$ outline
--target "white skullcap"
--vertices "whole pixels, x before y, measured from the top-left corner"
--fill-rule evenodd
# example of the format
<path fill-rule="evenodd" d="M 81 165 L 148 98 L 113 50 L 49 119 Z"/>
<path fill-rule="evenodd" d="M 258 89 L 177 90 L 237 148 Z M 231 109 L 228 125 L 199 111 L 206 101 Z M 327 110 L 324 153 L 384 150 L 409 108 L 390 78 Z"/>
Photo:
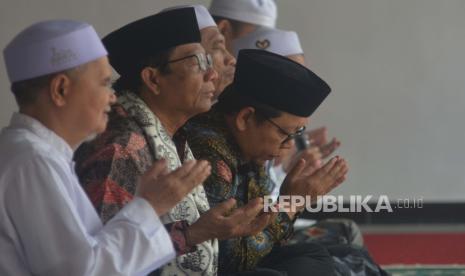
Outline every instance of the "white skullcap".
<path fill-rule="evenodd" d="M 208 27 L 217 27 L 217 25 L 207 9 L 207 8 L 201 5 L 179 5 L 181 6 L 176 6 L 167 8 L 162 10 L 161 12 L 183 8 L 190 7 L 194 8 L 199 28 L 199 30 L 201 30 Z"/>
<path fill-rule="evenodd" d="M 287 56 L 299 54 L 303 54 L 303 53 L 297 33 L 292 31 L 287 31 L 262 27 L 249 34 L 233 41 L 232 43 L 233 51 L 234 56 L 237 57 L 239 50 L 244 49 L 260 49 L 275 53 L 283 56 Z"/>
<path fill-rule="evenodd" d="M 37 23 L 27 28 L 18 34 L 6 47 L 3 52 L 6 67 L 10 82 L 15 82 L 29 79 L 73 68 L 108 55 L 99 37 L 93 27 L 87 23 L 68 20 L 51 20 Z"/>
<path fill-rule="evenodd" d="M 213 16 L 217 16 L 244 22 L 273 28 L 276 26 L 277 14 L 277 7 L 274 0 L 212 0 L 209 11 Z"/>

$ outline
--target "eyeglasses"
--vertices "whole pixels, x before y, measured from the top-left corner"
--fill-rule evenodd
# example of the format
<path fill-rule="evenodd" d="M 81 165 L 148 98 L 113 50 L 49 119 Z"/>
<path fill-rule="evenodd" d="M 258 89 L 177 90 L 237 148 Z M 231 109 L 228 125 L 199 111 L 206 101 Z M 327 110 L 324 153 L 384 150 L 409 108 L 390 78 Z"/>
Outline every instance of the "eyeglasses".
<path fill-rule="evenodd" d="M 176 59 L 172 60 L 166 62 L 166 64 L 172 63 L 184 60 L 190 58 L 195 57 L 199 66 L 199 69 L 204 72 L 213 67 L 213 62 L 212 58 L 210 54 L 201 53 L 197 53 L 195 54 Z"/>
<path fill-rule="evenodd" d="M 298 129 L 295 133 L 290 133 L 285 130 L 272 120 L 268 118 L 265 118 L 267 121 L 273 125 L 281 132 L 285 135 L 287 136 L 281 143 L 281 144 L 285 144 L 296 137 L 301 136 L 304 132 L 306 128 L 306 126 L 303 126 Z"/>

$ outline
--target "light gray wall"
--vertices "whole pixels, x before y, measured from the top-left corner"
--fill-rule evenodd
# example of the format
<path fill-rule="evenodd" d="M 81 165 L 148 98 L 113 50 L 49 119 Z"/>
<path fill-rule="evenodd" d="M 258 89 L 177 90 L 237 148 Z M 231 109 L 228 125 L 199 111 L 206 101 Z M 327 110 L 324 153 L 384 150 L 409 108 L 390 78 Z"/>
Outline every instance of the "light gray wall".
<path fill-rule="evenodd" d="M 176 5 L 194 3 L 187 0 L 165 0 L 161 1 L 153 0 L 81 0 L 77 1 L 69 0 L 0 0 L 0 49 L 3 50 L 7 44 L 17 33 L 31 24 L 38 21 L 50 19 L 72 19 L 84 21 L 91 23 L 100 35 L 102 36 L 127 23 L 155 13 L 166 7 Z M 17 110 L 13 95 L 9 91 L 9 85 L 4 64 L 3 55 L 0 56 L 0 127 L 7 125 L 12 112 Z M 201 0 L 195 2 L 201 4 L 208 5 L 210 1 Z"/>
<path fill-rule="evenodd" d="M 313 118 L 313 126 L 327 125 L 331 133 L 342 139 L 343 147 L 337 152 L 349 160 L 351 169 L 348 181 L 334 192 L 344 194 L 387 194 L 393 199 L 409 197 L 435 201 L 465 201 L 465 151 L 463 145 L 465 138 L 463 122 L 465 115 L 465 54 L 465 0 L 349 0 L 316 0 L 308 1 L 280 0 L 278 27 L 298 31 L 311 68 L 328 81 L 333 88 L 333 92 Z M 20 0 L 10 1 L 0 0 L 0 45 L 2 49 L 16 33 L 34 21 L 53 18 L 67 18 L 84 20 L 93 24 L 102 35 L 128 22 L 153 13 L 165 7 L 190 1 L 106 0 L 54 0 L 32 1 Z M 3 64 L 0 68 L 0 126 L 5 126 L 15 107 Z M 194 3 L 209 4 L 208 0 Z"/>

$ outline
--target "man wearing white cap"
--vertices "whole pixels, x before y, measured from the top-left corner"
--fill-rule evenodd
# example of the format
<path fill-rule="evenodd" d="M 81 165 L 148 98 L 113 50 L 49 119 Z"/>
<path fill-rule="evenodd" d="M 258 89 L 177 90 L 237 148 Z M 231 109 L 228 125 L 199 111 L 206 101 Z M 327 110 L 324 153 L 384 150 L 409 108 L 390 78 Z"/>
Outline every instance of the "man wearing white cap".
<path fill-rule="evenodd" d="M 209 10 L 216 22 L 221 33 L 225 36 L 227 49 L 232 53 L 232 47 L 231 42 L 249 33 L 254 31 L 257 27 L 262 26 L 273 28 L 276 26 L 277 14 L 277 8 L 276 3 L 272 0 L 212 0 Z"/>
<path fill-rule="evenodd" d="M 301 46 L 299 38 L 296 32 L 277 29 L 276 28 L 260 27 L 255 30 L 255 31 L 233 41 L 232 43 L 234 56 L 237 57 L 238 53 L 241 49 L 256 49 L 269 51 L 289 58 L 303 65 L 305 65 L 304 53 Z"/>
<path fill-rule="evenodd" d="M 192 7 L 194 8 L 201 36 L 201 44 L 208 54 L 212 56 L 214 70 L 218 73 L 218 77 L 213 80 L 215 90 L 214 101 L 224 89 L 224 88 L 232 82 L 234 75 L 236 60 L 226 48 L 226 44 L 225 37 L 220 32 L 217 25 L 207 9 L 201 5 L 184 5 L 182 6 L 177 6 L 165 9 L 164 11 L 182 8 L 185 7 Z"/>
<path fill-rule="evenodd" d="M 138 196 L 103 227 L 102 223 L 81 187 L 75 174 L 72 159 L 74 149 L 90 135 L 104 131 L 108 118 L 107 113 L 116 99 L 110 87 L 111 68 L 106 57 L 107 53 L 93 27 L 85 23 L 67 20 L 52 20 L 37 23 L 24 30 L 13 39 L 4 50 L 4 57 L 12 91 L 19 106 L 19 113 L 13 114 L 10 125 L 1 131 L 0 136 L 0 243 L 2 254 L 0 261 L 0 275 L 144 275 L 171 260 L 175 255 L 171 241 L 158 216 L 163 215 L 209 175 L 211 167 L 205 162 L 190 162 L 173 173 L 165 174 L 165 161 L 158 162 L 141 177 Z"/>

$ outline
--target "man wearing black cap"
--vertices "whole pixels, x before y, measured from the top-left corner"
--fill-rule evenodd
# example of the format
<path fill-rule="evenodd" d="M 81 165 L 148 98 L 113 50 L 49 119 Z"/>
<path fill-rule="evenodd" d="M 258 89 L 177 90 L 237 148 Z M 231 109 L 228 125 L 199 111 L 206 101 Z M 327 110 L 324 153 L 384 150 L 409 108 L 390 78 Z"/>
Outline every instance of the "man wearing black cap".
<path fill-rule="evenodd" d="M 293 137 L 302 134 L 309 117 L 329 94 L 330 88 L 325 82 L 305 67 L 284 57 L 261 50 L 242 50 L 239 54 L 234 81 L 220 96 L 218 102 L 210 112 L 198 116 L 192 120 L 188 128 L 189 142 L 196 157 L 209 160 L 212 165 L 212 175 L 203 183 L 212 206 L 233 198 L 240 204 L 246 204 L 249 200 L 270 194 L 269 180 L 264 167 L 265 162 L 279 156 L 280 152 L 288 148 Z M 220 242 L 220 273 L 227 273 L 260 267 L 266 267 L 286 272 L 290 275 L 303 275 L 308 272 L 317 275 L 333 275 L 334 270 L 330 256 L 323 248 L 313 244 L 298 244 L 294 246 L 278 247 L 292 235 L 292 225 L 296 212 L 289 210 L 279 213 L 274 221 L 260 233 L 248 237 L 231 239 Z M 327 193 L 344 181 L 348 169 L 345 160 L 336 156 L 315 171 L 308 171 L 303 160 L 299 160 L 290 172 L 281 189 L 281 195 L 302 196 L 309 195 L 313 198 Z"/>
<path fill-rule="evenodd" d="M 119 101 L 112 107 L 107 130 L 93 141 L 83 145 L 76 151 L 77 172 L 82 184 L 92 200 L 100 216 L 106 221 L 131 200 L 137 188 L 138 177 L 157 159 L 166 159 L 168 171 L 174 170 L 184 163 L 192 162 L 194 158 L 186 142 L 185 135 L 179 129 L 187 120 L 197 114 L 208 111 L 211 107 L 214 88 L 213 83 L 217 73 L 212 69 L 211 58 L 200 44 L 200 33 L 193 8 L 184 8 L 156 14 L 131 23 L 107 35 L 103 40 L 109 54 L 110 63 L 120 75 L 115 85 Z M 235 204 L 235 200 L 229 200 L 211 209 L 204 190 L 200 184 L 166 215 L 161 218 L 171 237 L 178 257 L 157 272 L 162 275 L 215 275 L 217 271 L 218 239 L 230 238 L 240 235 L 249 235 L 262 229 L 270 219 L 270 214 L 257 215 L 263 207 L 262 201 L 258 199 L 250 202 L 250 204 L 231 213 L 229 211 Z"/>

